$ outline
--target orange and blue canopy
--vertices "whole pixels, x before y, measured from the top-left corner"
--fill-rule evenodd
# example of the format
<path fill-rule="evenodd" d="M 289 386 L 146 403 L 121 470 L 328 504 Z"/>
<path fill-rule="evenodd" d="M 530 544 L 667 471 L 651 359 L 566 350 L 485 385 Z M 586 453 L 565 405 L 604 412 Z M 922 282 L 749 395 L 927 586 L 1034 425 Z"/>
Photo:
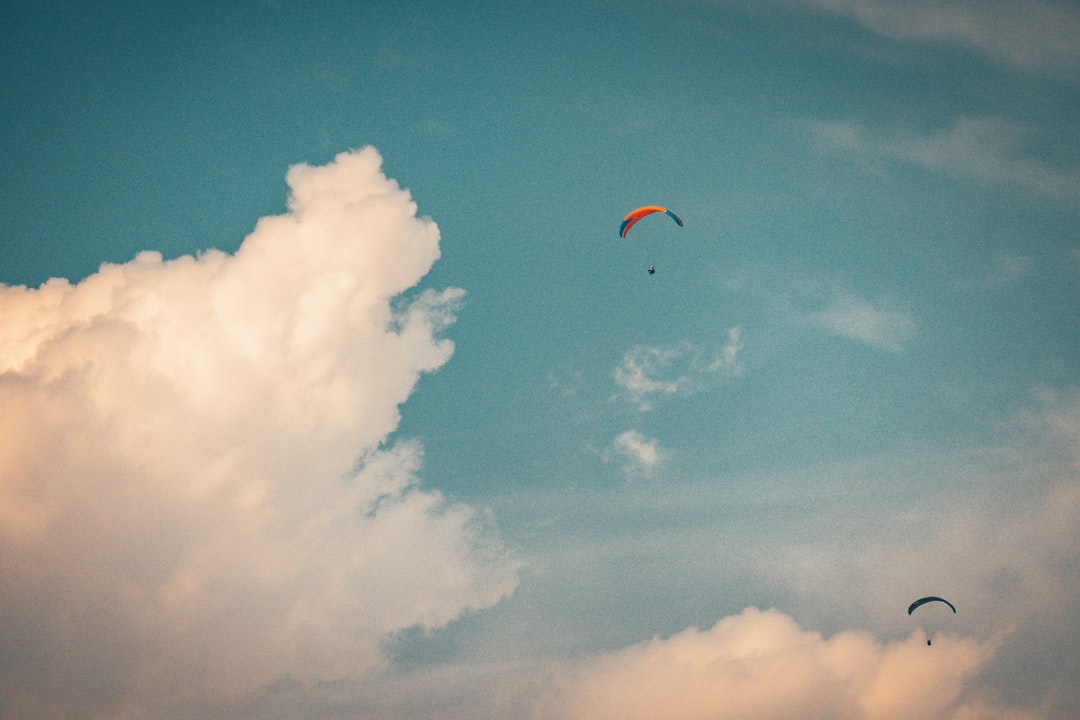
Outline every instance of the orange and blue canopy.
<path fill-rule="evenodd" d="M 634 210 L 625 217 L 620 226 L 620 237 L 625 238 L 630 228 L 645 216 L 655 213 L 664 213 L 670 216 L 679 226 L 683 226 L 683 222 L 679 216 L 670 210 L 657 206 L 645 206 Z"/>

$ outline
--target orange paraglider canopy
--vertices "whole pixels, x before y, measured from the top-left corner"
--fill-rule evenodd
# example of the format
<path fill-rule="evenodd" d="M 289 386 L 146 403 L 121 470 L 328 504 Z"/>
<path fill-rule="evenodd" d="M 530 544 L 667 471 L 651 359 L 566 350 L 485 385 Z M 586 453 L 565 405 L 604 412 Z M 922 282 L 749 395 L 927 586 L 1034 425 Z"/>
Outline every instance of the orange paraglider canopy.
<path fill-rule="evenodd" d="M 671 211 L 659 206 L 645 206 L 634 210 L 625 217 L 620 226 L 620 237 L 625 238 L 631 227 L 644 217 L 650 214 L 657 213 L 664 213 L 670 216 L 679 226 L 683 226 L 683 222 L 679 216 Z"/>

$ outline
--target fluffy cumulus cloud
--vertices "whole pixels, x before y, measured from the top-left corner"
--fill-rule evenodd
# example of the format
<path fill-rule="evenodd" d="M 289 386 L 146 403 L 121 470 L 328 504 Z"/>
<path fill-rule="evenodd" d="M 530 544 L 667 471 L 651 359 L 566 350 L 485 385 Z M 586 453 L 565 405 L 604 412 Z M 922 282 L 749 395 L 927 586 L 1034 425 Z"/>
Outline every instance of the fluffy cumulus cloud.
<path fill-rule="evenodd" d="M 709 630 L 690 628 L 677 634 L 592 657 L 559 674 L 538 706 L 537 718 L 647 720 L 716 720 L 720 718 L 775 720 L 876 720 L 994 718 L 1018 720 L 1035 716 L 995 705 L 979 693 L 969 692 L 970 681 L 994 654 L 992 645 L 957 636 L 943 636 L 929 649 L 921 632 L 885 645 L 862 631 L 845 631 L 828 638 L 802 629 L 792 618 L 780 612 L 750 608 L 738 615 L 724 618 Z"/>
<path fill-rule="evenodd" d="M 418 485 L 422 450 L 416 442 L 387 442 L 419 377 L 444 365 L 454 348 L 442 336 L 463 296 L 458 289 L 409 293 L 439 257 L 439 230 L 421 217 L 408 193 L 383 174 L 377 151 L 343 153 L 326 167 L 295 166 L 286 176 L 291 191 L 287 214 L 262 219 L 234 255 L 213 251 L 167 261 L 148 251 L 123 265 L 106 265 L 76 285 L 56 278 L 36 289 L 0 285 L 0 600 L 0 708 L 7 717 L 163 716 L 194 697 L 221 704 L 279 676 L 334 678 L 377 666 L 386 635 L 406 627 L 444 625 L 468 609 L 492 605 L 516 587 L 516 568 L 477 512 Z"/>
<path fill-rule="evenodd" d="M 718 348 L 704 348 L 688 343 L 672 347 L 638 346 L 627 352 L 612 374 L 622 396 L 643 411 L 651 410 L 655 398 L 688 395 L 708 387 L 713 383 L 736 376 L 741 372 L 737 354 L 742 350 L 741 327 L 735 326 L 728 331 L 725 344 Z"/>

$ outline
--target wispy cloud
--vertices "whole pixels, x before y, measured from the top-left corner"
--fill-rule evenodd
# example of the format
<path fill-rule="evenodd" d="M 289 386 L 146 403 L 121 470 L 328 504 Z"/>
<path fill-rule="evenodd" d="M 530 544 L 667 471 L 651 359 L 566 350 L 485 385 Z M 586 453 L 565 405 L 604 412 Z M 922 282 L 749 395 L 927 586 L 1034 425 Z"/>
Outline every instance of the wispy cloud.
<path fill-rule="evenodd" d="M 957 177 L 969 178 L 985 184 L 1014 186 L 1036 195 L 1052 197 L 1080 204 L 1080 167 L 1056 164 L 1037 156 L 1033 148 L 1039 138 L 1034 128 L 996 117 L 961 117 L 948 127 L 929 134 L 919 134 L 908 130 L 872 131 L 859 124 L 840 122 L 811 122 L 810 128 L 820 148 L 836 152 L 847 152 L 862 158 L 898 160 Z"/>
<path fill-rule="evenodd" d="M 583 376 L 582 370 L 572 365 L 564 363 L 548 371 L 546 376 L 548 389 L 554 394 L 561 397 L 572 397 L 576 395 Z"/>
<path fill-rule="evenodd" d="M 915 334 L 915 323 L 910 314 L 904 311 L 882 309 L 861 298 L 845 293 L 839 293 L 830 299 L 825 309 L 809 314 L 809 322 L 824 328 L 834 334 L 860 341 L 872 346 L 898 352 Z"/>
<path fill-rule="evenodd" d="M 900 3 L 887 0 L 804 0 L 812 5 L 855 20 L 872 32 L 895 40 L 919 42 L 951 43 L 971 48 L 996 60 L 1030 71 L 1064 75 L 1074 73 L 1080 66 L 1080 47 L 1075 40 L 1080 34 L 1080 8 L 1068 1 L 1030 0 L 917 0 Z"/>
<path fill-rule="evenodd" d="M 638 346 L 627 352 L 613 374 L 614 381 L 625 397 L 644 411 L 651 410 L 654 399 L 658 397 L 685 396 L 701 390 L 717 380 L 736 376 L 741 372 L 738 357 L 743 347 L 741 327 L 733 327 L 728 331 L 726 341 L 722 346 L 706 349 L 687 343 L 672 347 Z"/>
<path fill-rule="evenodd" d="M 227 702 L 280 675 L 330 679 L 380 664 L 382 638 L 407 626 L 443 626 L 469 608 L 487 607 L 514 590 L 517 564 L 501 547 L 480 514 L 419 485 L 422 450 L 416 442 L 385 443 L 420 375 L 442 367 L 454 348 L 440 333 L 452 322 L 463 293 L 455 288 L 406 296 L 439 256 L 439 232 L 432 222 L 418 218 L 410 195 L 382 174 L 379 154 L 370 149 L 343 154 L 326 167 L 295 166 L 287 176 L 291 191 L 288 215 L 263 219 L 234 255 L 214 251 L 168 261 L 149 251 L 122 265 L 107 265 L 77 285 L 55 279 L 36 289 L 0 286 L 0 576 L 0 637 L 17 639 L 20 661 L 0 674 L 0 704 L 36 717 L 184 715 L 189 701 Z"/>
<path fill-rule="evenodd" d="M 605 455 L 605 459 L 612 461 L 621 461 L 624 472 L 628 478 L 644 476 L 651 476 L 655 470 L 659 468 L 667 456 L 667 452 L 660 448 L 658 441 L 653 438 L 649 438 L 636 430 L 628 430 L 618 435 Z"/>

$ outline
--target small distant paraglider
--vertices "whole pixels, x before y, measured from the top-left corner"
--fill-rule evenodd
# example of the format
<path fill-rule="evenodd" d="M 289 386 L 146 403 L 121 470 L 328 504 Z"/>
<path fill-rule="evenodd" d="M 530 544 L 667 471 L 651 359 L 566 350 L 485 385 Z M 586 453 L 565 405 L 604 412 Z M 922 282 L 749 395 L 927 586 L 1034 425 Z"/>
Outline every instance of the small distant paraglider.
<path fill-rule="evenodd" d="M 943 598 L 935 596 L 927 596 L 914 601 L 909 607 L 907 612 L 909 616 L 918 608 L 928 603 L 937 602 L 943 603 L 949 607 L 954 614 L 957 612 L 955 606 L 950 602 Z M 926 645 L 931 646 L 931 641 L 928 637 Z"/>
<path fill-rule="evenodd" d="M 659 206 L 644 206 L 634 210 L 627 214 L 620 226 L 619 233 L 621 238 L 626 238 L 630 228 L 643 218 L 654 213 L 660 213 L 665 214 L 672 218 L 679 227 L 683 226 L 683 221 L 677 214 L 670 210 Z M 647 272 L 651 275 L 655 274 L 655 265 L 650 264 Z"/>

